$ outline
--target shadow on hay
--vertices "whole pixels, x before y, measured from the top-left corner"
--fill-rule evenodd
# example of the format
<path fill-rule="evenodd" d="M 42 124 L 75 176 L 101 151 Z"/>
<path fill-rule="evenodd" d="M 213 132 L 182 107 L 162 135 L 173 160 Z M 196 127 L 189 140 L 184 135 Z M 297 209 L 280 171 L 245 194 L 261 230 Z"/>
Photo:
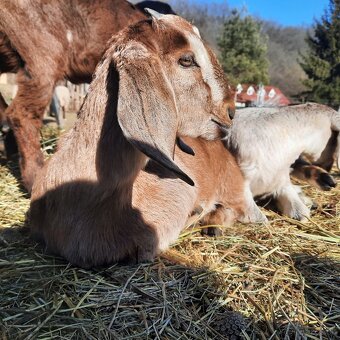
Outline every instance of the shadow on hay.
<path fill-rule="evenodd" d="M 9 160 L 6 159 L 4 153 L 0 152 L 0 166 L 5 166 L 9 171 L 12 176 L 16 179 L 18 183 L 18 187 L 21 193 L 23 193 L 28 199 L 29 195 L 29 194 L 26 189 L 22 184 L 21 180 L 21 176 L 19 166 L 19 159 L 17 154 L 12 156 Z"/>
<path fill-rule="evenodd" d="M 67 264 L 63 259 L 43 254 L 41 248 L 28 238 L 28 227 L 18 227 L 11 230 L 0 230 L 0 259 L 3 265 L 0 273 L 2 296 L 0 303 L 0 332 L 8 338 L 23 339 L 29 337 L 45 336 L 69 338 L 116 339 L 149 339 L 158 338 L 177 339 L 185 334 L 187 339 L 242 339 L 241 334 L 247 327 L 248 320 L 238 313 L 221 304 L 220 299 L 223 294 L 219 293 L 216 286 L 216 274 L 205 268 L 193 268 L 159 258 L 151 264 L 143 264 L 131 266 L 115 265 L 108 268 L 98 267 L 91 270 L 85 270 Z"/>
<path fill-rule="evenodd" d="M 340 262 L 327 257 L 322 257 L 301 253 L 291 254 L 295 267 L 300 273 L 304 280 L 304 293 L 307 306 L 315 316 L 315 320 L 322 331 L 318 335 L 323 335 L 325 339 L 339 339 L 340 333 L 339 326 L 335 326 L 340 322 Z"/>
<path fill-rule="evenodd" d="M 156 338 L 177 339 L 185 334 L 187 339 L 244 339 L 243 332 L 251 339 L 306 339 L 306 333 L 319 337 L 322 332 L 323 339 L 337 339 L 334 325 L 325 323 L 320 334 L 314 329 L 313 324 L 308 328 L 297 323 L 271 319 L 266 321 L 257 322 L 240 314 L 224 303 L 225 293 L 219 289 L 221 276 L 208 268 L 183 265 L 169 258 L 159 257 L 153 263 L 128 266 L 119 264 L 109 267 L 98 267 L 91 270 L 86 270 L 72 266 L 60 258 L 47 255 L 28 237 L 28 227 L 18 227 L 11 230 L 0 230 L 0 251 L 1 269 L 0 274 L 2 298 L 0 302 L 0 332 L 8 338 L 23 339 L 33 334 L 33 338 L 38 336 L 71 338 L 114 339 L 152 339 Z M 316 313 L 320 320 L 325 316 L 336 317 L 339 292 L 339 264 L 329 259 L 320 259 L 304 254 L 293 254 L 295 266 L 305 280 L 305 297 L 309 308 Z"/>

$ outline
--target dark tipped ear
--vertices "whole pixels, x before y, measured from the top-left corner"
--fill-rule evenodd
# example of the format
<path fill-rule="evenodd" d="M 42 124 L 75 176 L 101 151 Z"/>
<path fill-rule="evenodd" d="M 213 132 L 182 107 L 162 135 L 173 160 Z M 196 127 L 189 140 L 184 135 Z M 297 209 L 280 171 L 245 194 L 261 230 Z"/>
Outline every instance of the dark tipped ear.
<path fill-rule="evenodd" d="M 194 185 L 193 181 L 173 162 L 174 150 L 176 140 L 177 126 L 177 111 L 174 92 L 170 82 L 166 76 L 161 63 L 156 53 L 149 50 L 145 45 L 138 42 L 133 42 L 114 56 L 114 60 L 119 74 L 119 83 L 118 106 L 117 114 L 119 124 L 125 137 L 142 152 L 175 173 L 180 178 L 189 184 Z"/>
<path fill-rule="evenodd" d="M 181 151 L 185 152 L 186 153 L 194 156 L 195 154 L 194 150 L 188 145 L 179 137 L 177 137 L 176 141 L 177 145 Z"/>

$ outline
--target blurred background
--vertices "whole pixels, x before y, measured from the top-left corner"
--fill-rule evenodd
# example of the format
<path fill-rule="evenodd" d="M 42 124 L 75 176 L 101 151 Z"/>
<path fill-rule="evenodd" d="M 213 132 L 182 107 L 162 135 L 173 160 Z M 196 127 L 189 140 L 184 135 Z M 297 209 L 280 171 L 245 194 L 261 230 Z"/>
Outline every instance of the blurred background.
<path fill-rule="evenodd" d="M 272 96 L 283 94 L 285 98 L 273 102 L 283 106 L 286 102 L 286 98 L 292 103 L 314 101 L 326 104 L 338 109 L 340 102 L 340 0 L 288 0 L 284 1 L 264 0 L 191 0 L 187 1 L 172 0 L 166 1 L 176 13 L 192 21 L 200 30 L 201 34 L 210 44 L 218 55 L 226 73 L 235 86 L 241 84 L 244 97 L 260 98 L 257 90 L 261 89 L 261 84 L 269 86 L 266 90 L 266 99 L 270 101 L 269 92 L 273 89 Z M 250 84 L 253 88 L 248 91 Z M 244 102 L 246 98 L 239 98 Z"/>
<path fill-rule="evenodd" d="M 237 89 L 236 103 L 238 107 L 251 106 L 277 106 L 312 101 L 329 105 L 338 110 L 340 103 L 340 0 L 288 0 L 284 1 L 264 0 L 191 0 L 187 1 L 172 0 L 161 1 L 171 6 L 174 12 L 193 22 L 199 29 L 203 38 L 207 41 L 217 54 L 228 78 Z M 74 85 L 69 82 L 58 84 L 68 86 L 70 98 L 66 111 L 73 114 L 68 125 L 72 124 L 75 118 L 74 114 L 79 109 L 87 90 L 87 85 Z M 9 102 L 16 94 L 15 75 L 3 74 L 0 78 L 0 90 Z M 140 1 L 130 1 L 135 4 Z"/>

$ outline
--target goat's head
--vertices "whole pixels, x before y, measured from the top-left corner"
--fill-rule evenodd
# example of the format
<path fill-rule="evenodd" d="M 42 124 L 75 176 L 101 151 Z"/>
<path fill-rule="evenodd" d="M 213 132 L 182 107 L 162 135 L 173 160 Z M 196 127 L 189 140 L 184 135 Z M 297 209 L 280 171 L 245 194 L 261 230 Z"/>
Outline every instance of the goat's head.
<path fill-rule="evenodd" d="M 136 24 L 123 31 L 113 39 L 111 46 L 105 56 L 111 58 L 113 66 L 119 75 L 119 93 L 117 114 L 119 123 L 125 137 L 143 153 L 170 169 L 187 182 L 193 184 L 186 174 L 181 171 L 172 160 L 176 138 L 181 136 L 200 137 L 211 140 L 224 137 L 226 129 L 230 124 L 230 120 L 226 114 L 228 107 L 233 102 L 232 93 L 214 54 L 205 45 L 201 39 L 197 29 L 182 18 L 172 15 L 166 15 L 159 19 L 153 18 Z M 185 147 L 181 149 L 187 151 L 191 149 Z"/>

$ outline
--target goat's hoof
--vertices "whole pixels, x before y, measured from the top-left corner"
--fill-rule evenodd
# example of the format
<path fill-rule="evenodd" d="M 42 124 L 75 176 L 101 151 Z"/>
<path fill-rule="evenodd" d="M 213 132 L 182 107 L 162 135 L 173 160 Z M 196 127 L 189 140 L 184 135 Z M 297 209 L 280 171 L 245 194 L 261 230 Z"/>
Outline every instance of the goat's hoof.
<path fill-rule="evenodd" d="M 265 215 L 261 213 L 261 215 L 257 215 L 256 217 L 250 219 L 250 223 L 263 224 L 267 224 L 269 223 L 268 219 Z"/>
<path fill-rule="evenodd" d="M 238 220 L 243 223 L 264 224 L 268 224 L 269 222 L 267 217 L 260 211 L 255 211 L 253 212 L 245 215 L 241 218 Z"/>
<path fill-rule="evenodd" d="M 302 212 L 296 211 L 290 214 L 289 215 L 290 218 L 297 220 L 304 223 L 309 221 L 308 220 L 308 219 L 310 216 L 309 209 L 307 214 L 307 212 Z"/>
<path fill-rule="evenodd" d="M 336 183 L 333 178 L 332 176 L 327 173 L 320 173 L 317 179 L 317 182 L 321 189 L 325 191 L 328 191 L 335 187 L 336 187 Z"/>
<path fill-rule="evenodd" d="M 310 210 L 314 210 L 318 209 L 319 206 L 318 205 L 316 202 L 312 200 L 312 203 L 310 207 Z"/>
<path fill-rule="evenodd" d="M 218 237 L 222 236 L 222 229 L 218 227 L 206 227 L 201 230 L 202 235 L 206 235 L 212 237 Z"/>

